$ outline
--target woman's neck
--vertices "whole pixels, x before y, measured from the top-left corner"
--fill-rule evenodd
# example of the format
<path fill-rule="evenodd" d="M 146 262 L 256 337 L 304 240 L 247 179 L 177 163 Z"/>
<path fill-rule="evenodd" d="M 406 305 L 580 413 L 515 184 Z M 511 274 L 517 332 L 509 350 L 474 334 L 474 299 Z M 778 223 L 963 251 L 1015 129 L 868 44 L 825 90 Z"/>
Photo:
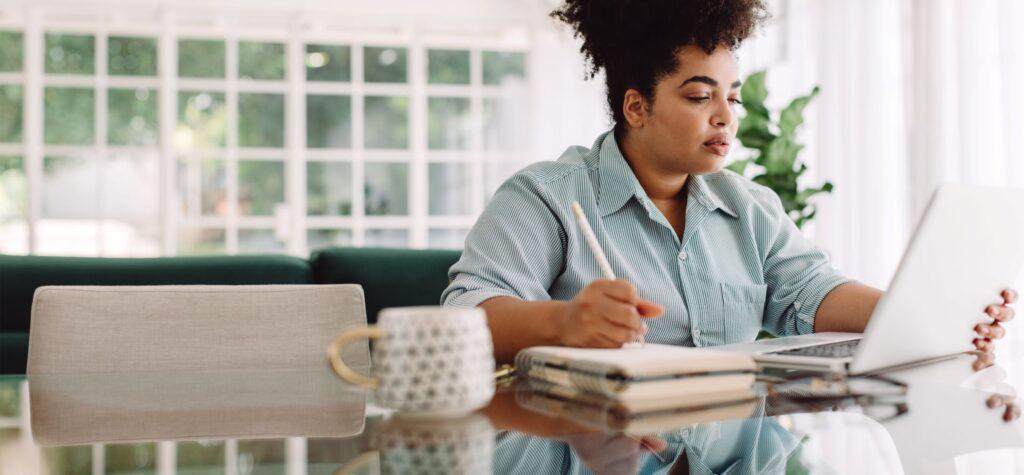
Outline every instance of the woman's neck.
<path fill-rule="evenodd" d="M 684 199 L 685 187 L 689 174 L 682 174 L 659 167 L 654 154 L 639 141 L 627 135 L 618 143 L 626 161 L 629 165 L 641 186 L 653 201 L 658 202 Z"/>

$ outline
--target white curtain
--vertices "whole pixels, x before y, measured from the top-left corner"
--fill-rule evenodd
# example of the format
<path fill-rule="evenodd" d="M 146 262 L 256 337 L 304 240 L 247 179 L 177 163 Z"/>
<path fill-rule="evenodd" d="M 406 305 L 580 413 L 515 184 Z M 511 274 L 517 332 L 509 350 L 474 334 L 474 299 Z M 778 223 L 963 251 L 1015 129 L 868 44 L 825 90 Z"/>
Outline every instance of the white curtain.
<path fill-rule="evenodd" d="M 802 136 L 809 146 L 803 156 L 815 174 L 808 181 L 830 180 L 836 184 L 836 193 L 820 198 L 820 214 L 810 232 L 817 243 L 832 254 L 835 264 L 846 273 L 869 284 L 885 288 L 893 274 L 912 231 L 936 185 L 947 182 L 1024 187 L 1024 27 L 1024 2 L 1017 0 L 789 0 L 785 20 L 786 49 L 777 62 L 769 65 L 770 87 L 791 97 L 818 83 L 823 92 L 809 112 L 808 125 Z M 1024 327 L 1017 321 L 1008 324 L 1009 336 L 998 346 L 997 359 L 1018 391 L 1024 394 Z M 1000 232 L 998 222 L 978 233 Z M 1017 279 L 1016 288 L 1024 291 L 1024 279 Z"/>
<path fill-rule="evenodd" d="M 822 197 L 813 237 L 832 255 L 835 265 L 850 276 L 874 286 L 886 287 L 899 260 L 909 232 L 906 146 L 908 126 L 907 121 L 903 39 L 904 33 L 900 4 L 891 0 L 795 1 L 792 5 L 792 35 L 800 34 L 800 40 L 790 39 L 789 55 L 793 60 L 809 64 L 802 69 L 822 88 L 815 116 L 808 119 L 815 125 L 804 135 L 813 145 L 807 156 L 820 179 L 828 179 L 837 186 L 833 195 Z M 814 31 L 797 33 L 808 28 Z"/>

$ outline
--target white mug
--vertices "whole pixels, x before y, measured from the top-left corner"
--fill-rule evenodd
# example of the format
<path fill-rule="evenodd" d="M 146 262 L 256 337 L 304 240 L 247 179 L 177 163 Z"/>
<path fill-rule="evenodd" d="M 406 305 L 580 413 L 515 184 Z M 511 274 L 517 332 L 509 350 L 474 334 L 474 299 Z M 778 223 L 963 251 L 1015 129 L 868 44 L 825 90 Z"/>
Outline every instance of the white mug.
<path fill-rule="evenodd" d="M 384 309 L 379 314 L 377 324 L 343 331 L 329 347 L 328 355 L 335 372 L 348 382 L 374 390 L 377 405 L 405 412 L 432 415 L 447 415 L 470 412 L 486 405 L 495 392 L 494 373 L 495 366 L 491 336 L 484 311 L 478 308 L 406 307 Z M 351 370 L 340 358 L 341 349 L 350 342 L 362 338 L 377 339 L 371 354 L 375 377 L 368 377 Z"/>

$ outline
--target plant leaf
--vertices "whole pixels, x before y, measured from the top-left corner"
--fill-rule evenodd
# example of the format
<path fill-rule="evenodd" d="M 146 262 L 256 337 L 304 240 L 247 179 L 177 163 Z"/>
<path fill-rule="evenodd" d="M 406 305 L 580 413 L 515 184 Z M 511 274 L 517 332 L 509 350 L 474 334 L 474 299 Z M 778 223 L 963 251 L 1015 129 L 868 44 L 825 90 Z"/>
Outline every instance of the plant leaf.
<path fill-rule="evenodd" d="M 767 146 L 776 137 L 769 129 L 770 122 L 768 118 L 757 115 L 747 114 L 740 122 L 737 133 L 737 137 L 744 147 L 752 149 L 761 149 Z"/>
<path fill-rule="evenodd" d="M 754 152 L 753 157 L 731 163 L 728 168 L 740 174 L 750 173 L 755 175 L 749 179 L 754 182 L 772 189 L 778 196 L 787 215 L 800 229 L 816 215 L 816 208 L 808 203 L 809 198 L 820 193 L 832 193 L 833 185 L 827 182 L 816 188 L 801 189 L 797 179 L 807 171 L 807 166 L 797 159 L 804 146 L 796 142 L 795 132 L 804 122 L 803 114 L 806 107 L 820 91 L 816 85 L 808 95 L 796 98 L 780 112 L 778 122 L 772 120 L 771 113 L 765 105 L 768 94 L 765 83 L 766 71 L 758 71 L 748 76 L 741 91 L 746 113 L 740 122 L 736 136 L 744 147 Z M 760 173 L 750 171 L 750 165 L 755 165 Z"/>
<path fill-rule="evenodd" d="M 809 95 L 796 98 L 781 112 L 779 122 L 780 133 L 791 137 L 795 134 L 795 130 L 804 122 L 803 111 L 814 97 L 819 93 L 819 87 L 815 86 Z"/>
<path fill-rule="evenodd" d="M 760 165 L 764 166 L 768 174 L 776 175 L 785 174 L 789 174 L 794 172 L 794 160 L 801 146 L 795 144 L 785 136 L 780 136 L 771 142 L 764 152 L 759 163 Z"/>
<path fill-rule="evenodd" d="M 833 189 L 833 185 L 829 182 L 825 182 L 821 187 L 817 188 L 808 188 L 801 191 L 798 195 L 798 201 L 806 202 L 808 198 L 817 194 L 822 193 L 830 193 Z"/>
<path fill-rule="evenodd" d="M 765 83 L 766 73 L 765 69 L 751 74 L 747 77 L 741 89 L 741 99 L 748 116 L 753 115 L 769 120 L 769 112 L 765 105 L 768 94 Z"/>

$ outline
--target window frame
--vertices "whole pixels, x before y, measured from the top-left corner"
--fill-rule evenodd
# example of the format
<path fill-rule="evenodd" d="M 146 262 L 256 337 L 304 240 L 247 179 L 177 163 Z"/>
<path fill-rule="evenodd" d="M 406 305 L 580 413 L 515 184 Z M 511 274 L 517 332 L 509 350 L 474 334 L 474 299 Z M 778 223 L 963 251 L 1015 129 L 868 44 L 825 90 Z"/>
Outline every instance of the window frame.
<path fill-rule="evenodd" d="M 534 82 L 529 66 L 530 35 L 438 34 L 416 29 L 353 32 L 312 30 L 294 25 L 278 28 L 219 27 L 184 24 L 171 11 L 161 14 L 153 24 L 128 24 L 102 20 L 70 21 L 49 18 L 47 8 L 27 8 L 23 22 L 14 17 L 0 21 L 0 29 L 22 33 L 23 71 L 0 74 L 0 83 L 22 86 L 23 108 L 22 143 L 0 143 L 0 154 L 21 155 L 28 185 L 28 252 L 35 255 L 41 246 L 38 225 L 42 217 L 43 156 L 89 154 L 103 159 L 117 153 L 158 155 L 160 254 L 170 256 L 179 255 L 179 232 L 188 229 L 215 229 L 225 231 L 225 254 L 239 253 L 238 230 L 271 229 L 285 242 L 281 252 L 299 256 L 309 254 L 307 232 L 320 229 L 349 230 L 352 246 L 365 246 L 367 230 L 406 229 L 410 248 L 428 248 L 430 230 L 469 230 L 485 204 L 488 162 L 521 162 L 530 145 L 525 143 L 515 151 L 485 151 L 483 145 L 483 100 L 504 95 L 503 87 L 483 84 L 482 57 L 483 51 L 508 51 L 524 53 L 524 93 L 529 94 Z M 53 86 L 85 87 L 94 91 L 93 145 L 50 145 L 43 143 L 43 90 Z M 173 141 L 178 119 L 178 94 L 190 90 L 225 92 L 226 123 L 224 148 L 201 150 L 178 150 Z M 110 88 L 144 88 L 156 91 L 158 142 L 149 146 L 108 145 L 108 92 Z M 227 213 L 221 217 L 184 215 L 180 210 L 178 164 L 206 158 L 225 160 Z M 244 148 L 238 146 L 238 94 L 267 92 L 284 95 L 284 143 L 281 149 Z M 346 161 L 352 164 L 352 211 L 350 216 L 306 216 L 306 165 L 308 161 Z M 238 216 L 239 160 L 271 160 L 284 162 L 284 205 L 272 216 Z M 343 94 L 351 96 L 351 149 L 306 148 L 306 94 Z M 402 95 L 408 98 L 408 150 L 368 150 L 364 145 L 365 96 Z M 408 164 L 408 216 L 366 216 L 363 187 L 366 163 L 396 161 Z M 441 162 L 469 163 L 473 201 L 467 216 L 435 216 L 428 213 L 428 164 Z M 468 97 L 471 131 L 468 147 L 462 150 L 429 150 L 428 143 L 427 105 L 429 97 Z M 45 34 L 49 33 L 89 34 L 95 38 L 94 75 L 59 75 L 44 73 Z M 157 76 L 110 76 L 108 69 L 108 38 L 112 36 L 140 36 L 156 40 Z M 211 39 L 225 42 L 225 77 L 221 79 L 178 78 L 177 46 L 180 39 Z M 284 44 L 285 75 L 283 80 L 238 79 L 238 41 L 274 42 Z M 306 81 L 305 51 L 307 43 L 350 46 L 351 76 L 349 83 Z M 363 80 L 363 53 L 366 46 L 391 46 L 407 48 L 407 84 L 368 83 Z M 454 49 L 470 51 L 470 84 L 428 84 L 428 49 Z M 110 252 L 104 242 L 104 203 L 99 203 L 94 221 L 97 227 L 97 256 L 124 255 Z"/>

